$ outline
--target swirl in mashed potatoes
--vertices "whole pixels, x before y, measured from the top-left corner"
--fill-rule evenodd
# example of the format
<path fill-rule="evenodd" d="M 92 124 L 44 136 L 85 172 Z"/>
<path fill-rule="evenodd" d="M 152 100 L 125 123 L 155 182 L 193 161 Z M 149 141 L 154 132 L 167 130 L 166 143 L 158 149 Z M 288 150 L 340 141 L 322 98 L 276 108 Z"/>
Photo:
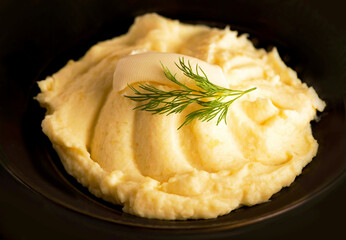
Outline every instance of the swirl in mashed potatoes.
<path fill-rule="evenodd" d="M 78 61 L 71 61 L 62 69 L 39 83 L 41 91 L 36 99 L 48 110 L 42 123 L 43 131 L 50 139 L 66 170 L 95 195 L 115 204 L 122 204 L 125 212 L 148 218 L 167 219 L 188 219 L 211 218 L 226 214 L 243 205 L 249 206 L 267 201 L 270 197 L 284 187 L 289 186 L 316 154 L 318 145 L 311 132 L 310 121 L 316 117 L 316 110 L 323 111 L 325 104 L 317 95 L 315 91 L 299 80 L 296 73 L 282 62 L 275 48 L 268 53 L 262 49 L 256 49 L 245 35 L 238 36 L 237 32 L 226 29 L 220 29 L 199 25 L 188 25 L 153 14 L 148 14 L 137 18 L 127 34 L 96 44 Z M 215 119 L 209 122 L 195 121 L 177 130 L 192 107 L 181 114 L 155 115 L 142 111 L 132 110 L 138 104 L 123 96 L 134 94 L 127 86 L 127 80 L 134 84 L 146 81 L 162 89 L 171 90 L 179 87 L 173 85 L 164 77 L 160 63 L 153 55 L 168 63 L 178 61 L 178 56 L 184 56 L 206 67 L 208 76 L 222 75 L 224 81 L 209 77 L 215 82 L 232 89 L 247 89 L 253 87 L 257 89 L 232 103 L 227 114 L 227 125 L 222 121 L 217 127 Z M 130 58 L 134 61 L 124 61 Z"/>

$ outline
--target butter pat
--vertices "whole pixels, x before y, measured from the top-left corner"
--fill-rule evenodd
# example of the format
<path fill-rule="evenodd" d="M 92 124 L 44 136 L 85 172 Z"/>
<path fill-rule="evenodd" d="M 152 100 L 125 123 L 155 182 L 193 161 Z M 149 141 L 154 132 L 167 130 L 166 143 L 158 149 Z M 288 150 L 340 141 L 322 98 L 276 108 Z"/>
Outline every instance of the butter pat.
<path fill-rule="evenodd" d="M 201 67 L 208 77 L 209 81 L 219 86 L 227 88 L 228 84 L 223 74 L 222 70 L 219 66 L 208 64 L 207 62 L 188 56 L 180 54 L 155 52 L 149 52 L 145 53 L 141 53 L 127 56 L 120 59 L 115 70 L 113 78 L 113 90 L 118 92 L 124 90 L 129 85 L 147 82 L 164 85 L 175 86 L 176 84 L 166 78 L 163 71 L 162 65 L 170 70 L 173 75 L 183 84 L 191 85 L 191 80 L 182 73 L 176 65 L 179 64 L 179 59 L 184 60 L 186 66 L 189 62 L 193 66 L 198 66 L 198 69 L 201 75 L 202 73 L 200 69 Z"/>

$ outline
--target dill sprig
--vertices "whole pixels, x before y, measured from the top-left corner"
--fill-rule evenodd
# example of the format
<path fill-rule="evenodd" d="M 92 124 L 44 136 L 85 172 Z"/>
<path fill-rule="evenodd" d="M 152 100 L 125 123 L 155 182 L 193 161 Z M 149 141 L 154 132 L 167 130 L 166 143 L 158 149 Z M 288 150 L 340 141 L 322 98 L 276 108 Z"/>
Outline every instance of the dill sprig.
<path fill-rule="evenodd" d="M 153 114 L 164 114 L 169 115 L 173 113 L 180 113 L 191 104 L 195 103 L 201 106 L 201 108 L 186 115 L 185 121 L 180 125 L 178 129 L 190 123 L 195 119 L 203 121 L 209 121 L 218 116 L 217 121 L 217 125 L 223 120 L 227 125 L 226 118 L 229 107 L 235 100 L 248 93 L 256 89 L 255 87 L 247 90 L 233 90 L 216 85 L 210 82 L 205 72 L 196 63 L 195 72 L 193 70 L 189 60 L 186 65 L 183 58 L 179 58 L 179 64 L 175 63 L 176 66 L 182 71 L 184 75 L 193 80 L 195 84 L 199 89 L 193 89 L 182 83 L 176 79 L 176 74 L 173 75 L 170 70 L 161 63 L 164 73 L 167 79 L 180 86 L 180 89 L 169 91 L 165 91 L 147 83 L 138 85 L 138 87 L 145 91 L 141 92 L 131 85 L 128 85 L 130 89 L 134 92 L 135 96 L 129 96 L 125 95 L 125 97 L 137 102 L 144 102 L 144 103 L 133 108 L 150 112 Z"/>

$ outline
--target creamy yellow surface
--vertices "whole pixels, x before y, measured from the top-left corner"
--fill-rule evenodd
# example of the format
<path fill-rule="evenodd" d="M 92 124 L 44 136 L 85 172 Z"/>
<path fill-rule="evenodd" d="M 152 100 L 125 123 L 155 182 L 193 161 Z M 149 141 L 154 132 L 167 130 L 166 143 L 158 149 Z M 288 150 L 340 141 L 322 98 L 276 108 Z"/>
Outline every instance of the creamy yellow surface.
<path fill-rule="evenodd" d="M 113 203 L 124 205 L 124 211 L 143 217 L 165 219 L 212 218 L 228 213 L 243 205 L 252 205 L 264 202 L 283 187 L 289 186 L 316 154 L 318 145 L 311 133 L 310 121 L 314 119 L 317 110 L 322 111 L 326 104 L 318 98 L 315 91 L 301 82 L 294 71 L 284 65 L 275 49 L 268 53 L 262 49 L 255 49 L 245 35 L 237 36 L 237 32 L 201 26 L 186 25 L 154 14 L 148 14 L 137 18 L 127 34 L 95 45 L 78 61 L 71 61 L 57 73 L 38 83 L 41 91 L 37 98 L 41 105 L 48 110 L 42 123 L 43 131 L 50 139 L 67 171 L 95 195 Z M 216 119 L 209 122 L 195 121 L 177 131 L 186 115 L 197 106 L 192 106 L 181 114 L 163 115 L 152 115 L 148 112 L 132 110 L 138 104 L 123 96 L 133 94 L 126 83 L 148 82 L 167 91 L 178 88 L 164 77 L 158 58 L 168 64 L 178 60 L 180 55 L 204 66 L 210 80 L 221 86 L 244 90 L 254 87 L 258 89 L 241 97 L 230 106 L 227 118 L 227 126 L 223 121 L 216 127 Z M 172 72 L 179 72 L 170 64 Z"/>

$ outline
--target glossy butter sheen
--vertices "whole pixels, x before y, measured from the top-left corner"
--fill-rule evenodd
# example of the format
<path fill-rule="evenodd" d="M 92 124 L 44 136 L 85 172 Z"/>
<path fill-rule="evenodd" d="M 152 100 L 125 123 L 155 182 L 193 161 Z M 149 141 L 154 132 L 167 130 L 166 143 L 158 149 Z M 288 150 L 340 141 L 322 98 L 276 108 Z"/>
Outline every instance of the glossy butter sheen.
<path fill-rule="evenodd" d="M 143 217 L 165 219 L 213 218 L 230 212 L 243 205 L 251 206 L 266 201 L 283 187 L 289 186 L 316 154 L 318 145 L 311 132 L 310 121 L 314 119 L 317 110 L 322 111 L 326 104 L 318 98 L 315 91 L 301 82 L 294 71 L 284 65 L 275 49 L 268 53 L 262 49 L 255 49 L 250 41 L 227 28 L 223 30 L 199 25 L 188 25 L 153 14 L 148 14 L 137 18 L 127 34 L 96 44 L 79 61 L 71 61 L 58 72 L 38 83 L 42 92 L 36 98 L 48 111 L 42 123 L 43 130 L 51 140 L 67 171 L 95 195 L 113 203 L 124 205 L 124 211 Z M 168 116 L 151 114 L 147 112 L 132 110 L 138 104 L 123 96 L 134 94 L 127 86 L 126 73 L 131 84 L 147 81 L 162 89 L 172 90 L 177 88 L 160 75 L 161 64 L 152 60 L 157 58 L 179 60 L 179 55 L 194 60 L 205 68 L 210 76 L 222 76 L 223 80 L 213 80 L 228 88 L 241 89 L 257 88 L 234 102 L 230 107 L 227 119 L 227 125 L 223 122 L 216 126 L 216 119 L 209 122 L 195 121 L 177 131 L 186 114 L 197 107 L 192 106 L 182 113 Z M 155 69 L 156 73 L 136 71 L 135 65 L 140 69 Z M 148 57 L 148 63 L 135 62 L 141 57 Z"/>

